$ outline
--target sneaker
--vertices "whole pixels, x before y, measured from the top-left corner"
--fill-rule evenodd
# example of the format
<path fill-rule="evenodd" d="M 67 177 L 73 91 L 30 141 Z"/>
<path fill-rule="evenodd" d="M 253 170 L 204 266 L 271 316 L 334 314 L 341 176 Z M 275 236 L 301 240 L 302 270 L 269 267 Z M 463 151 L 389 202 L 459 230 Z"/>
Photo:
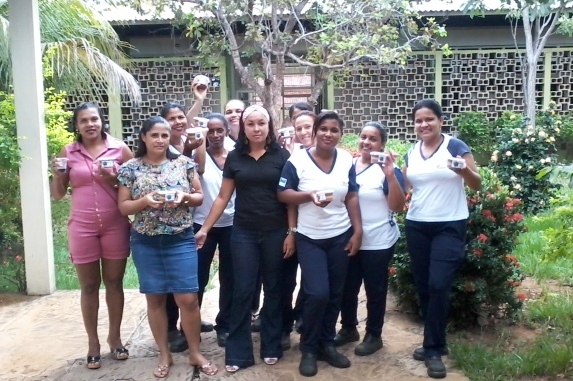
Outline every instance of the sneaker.
<path fill-rule="evenodd" d="M 320 351 L 317 357 L 318 360 L 327 362 L 330 365 L 337 368 L 347 368 L 351 365 L 350 361 L 347 357 L 342 354 L 338 352 L 334 346 L 327 346 Z"/>
<path fill-rule="evenodd" d="M 434 378 L 446 378 L 446 368 L 441 359 L 441 356 L 433 356 L 425 358 L 425 364 L 427 368 L 427 373 L 429 377 Z"/>
<path fill-rule="evenodd" d="M 362 343 L 355 348 L 354 353 L 358 356 L 367 356 L 373 354 L 379 350 L 383 347 L 383 343 L 381 337 L 374 336 L 367 333 L 364 338 Z"/>
<path fill-rule="evenodd" d="M 261 330 L 261 318 L 259 317 L 255 317 L 257 318 L 253 320 L 251 324 L 251 331 L 254 332 L 260 332 Z"/>
<path fill-rule="evenodd" d="M 356 328 L 357 327 L 348 328 L 342 327 L 335 336 L 334 341 L 334 346 L 338 347 L 351 342 L 355 342 L 359 340 L 360 336 Z"/>
<path fill-rule="evenodd" d="M 281 340 L 281 347 L 283 351 L 289 350 L 291 348 L 290 333 L 284 332 L 283 332 Z"/>
<path fill-rule="evenodd" d="M 316 375 L 318 371 L 317 362 L 317 355 L 310 353 L 302 353 L 302 354 L 299 366 L 299 373 L 303 376 L 308 377 L 312 377 Z"/>
<path fill-rule="evenodd" d="M 226 341 L 229 334 L 227 333 L 229 332 L 220 332 L 222 333 L 217 333 L 217 345 L 222 348 L 226 346 Z"/>
<path fill-rule="evenodd" d="M 423 347 L 418 347 L 420 348 L 415 349 L 413 353 L 413 358 L 418 361 L 424 361 L 426 357 L 425 355 L 425 351 Z M 442 351 L 442 355 L 446 355 L 449 353 L 447 347 Z"/>
<path fill-rule="evenodd" d="M 201 333 L 210 332 L 214 330 L 214 326 L 212 323 L 201 321 Z"/>

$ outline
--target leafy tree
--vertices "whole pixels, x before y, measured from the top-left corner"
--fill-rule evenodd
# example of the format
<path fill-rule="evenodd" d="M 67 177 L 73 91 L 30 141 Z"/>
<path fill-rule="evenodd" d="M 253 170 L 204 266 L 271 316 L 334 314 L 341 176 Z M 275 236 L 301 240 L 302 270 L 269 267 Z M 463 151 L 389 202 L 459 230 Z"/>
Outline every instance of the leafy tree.
<path fill-rule="evenodd" d="M 91 98 L 101 100 L 101 84 L 120 84 L 133 99 L 139 99 L 139 86 L 133 77 L 123 68 L 128 66 L 128 57 L 123 50 L 131 46 L 122 42 L 110 24 L 87 2 L 80 0 L 39 0 L 40 29 L 45 68 L 45 77 L 49 78 L 47 85 L 70 92 L 82 93 L 89 92 Z M 8 92 L 12 79 L 11 60 L 9 46 L 8 0 L 0 0 L 0 88 Z"/>
<path fill-rule="evenodd" d="M 445 29 L 432 19 L 424 19 L 414 10 L 412 2 L 401 0 L 333 0 L 325 2 L 305 0 L 187 0 L 181 3 L 168 0 L 108 0 L 115 5 L 130 5 L 141 10 L 152 5 L 158 12 L 170 8 L 187 28 L 188 36 L 195 40 L 199 58 L 208 64 L 223 54 L 230 55 L 234 67 L 244 84 L 248 85 L 271 113 L 276 126 L 280 120 L 280 110 L 282 106 L 283 82 L 286 65 L 291 62 L 310 69 L 315 74 L 315 82 L 308 102 L 315 103 L 331 73 L 348 70 L 368 64 L 403 64 L 414 49 L 436 49 L 440 46 L 435 38 L 446 35 Z"/>
<path fill-rule="evenodd" d="M 524 88 L 524 102 L 526 115 L 530 123 L 534 125 L 536 117 L 536 107 L 535 90 L 537 75 L 537 65 L 550 36 L 556 33 L 560 33 L 573 36 L 573 20 L 571 16 L 573 5 L 569 0 L 501 0 L 502 5 L 509 10 L 507 16 L 512 26 L 512 34 L 517 48 L 518 35 L 522 32 L 525 39 L 525 54 L 521 54 L 521 65 Z M 466 10 L 472 13 L 481 12 L 485 9 L 485 0 L 469 0 L 466 4 Z M 520 31 L 519 26 L 523 26 Z"/>

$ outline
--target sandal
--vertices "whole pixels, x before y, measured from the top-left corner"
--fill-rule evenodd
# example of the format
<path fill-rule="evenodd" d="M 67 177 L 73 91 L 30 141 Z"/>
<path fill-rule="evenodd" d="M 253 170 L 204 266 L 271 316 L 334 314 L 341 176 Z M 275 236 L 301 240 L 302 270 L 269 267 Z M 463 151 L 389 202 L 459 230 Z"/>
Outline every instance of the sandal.
<path fill-rule="evenodd" d="M 278 362 L 278 358 L 276 358 L 272 357 L 268 358 L 267 357 L 262 360 L 268 365 L 274 365 Z"/>
<path fill-rule="evenodd" d="M 87 356 L 86 367 L 89 369 L 94 369 L 92 370 L 99 369 L 101 366 L 101 358 L 98 354 L 98 356 Z"/>
<path fill-rule="evenodd" d="M 194 367 L 194 375 L 198 372 L 204 373 L 205 375 L 210 376 L 217 374 L 218 370 L 216 366 L 215 366 L 210 362 L 207 363 L 202 365 L 193 365 Z"/>
<path fill-rule="evenodd" d="M 154 370 L 153 375 L 157 378 L 164 378 L 168 377 L 170 370 L 171 363 L 167 365 L 158 365 L 156 369 Z"/>
<path fill-rule="evenodd" d="M 240 368 L 239 366 L 233 365 L 225 365 L 225 368 L 228 373 L 236 373 Z"/>
<path fill-rule="evenodd" d="M 124 347 L 119 347 L 115 349 L 110 349 L 111 355 L 114 360 L 116 360 L 120 361 L 125 360 L 129 358 L 129 351 Z"/>

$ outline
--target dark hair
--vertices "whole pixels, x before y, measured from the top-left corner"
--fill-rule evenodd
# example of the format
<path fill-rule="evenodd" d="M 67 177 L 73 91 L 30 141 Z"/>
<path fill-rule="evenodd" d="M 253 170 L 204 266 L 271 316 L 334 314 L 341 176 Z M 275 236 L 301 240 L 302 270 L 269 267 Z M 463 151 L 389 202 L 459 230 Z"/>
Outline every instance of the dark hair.
<path fill-rule="evenodd" d="M 204 117 L 209 120 L 214 119 L 216 119 L 222 122 L 224 126 L 226 131 L 229 132 L 230 128 L 228 121 L 223 114 L 219 113 L 211 113 Z"/>
<path fill-rule="evenodd" d="M 139 132 L 139 140 L 137 149 L 134 156 L 137 158 L 145 156 L 147 153 L 147 148 L 144 141 L 143 142 L 142 136 L 147 134 L 156 124 L 164 124 L 170 132 L 171 128 L 168 122 L 161 116 L 152 116 L 143 122 L 142 126 Z M 167 159 L 172 160 L 180 156 L 181 155 L 173 153 L 168 147 L 166 154 Z"/>
<path fill-rule="evenodd" d="M 250 152 L 249 143 L 245 133 L 245 127 L 243 117 L 244 109 L 239 119 L 239 131 L 237 141 L 235 147 L 241 154 L 245 154 Z M 274 131 L 274 127 L 272 119 L 269 119 L 268 123 L 269 127 L 269 131 L 266 140 L 265 148 L 269 151 L 273 151 L 281 148 L 277 141 Z"/>
<path fill-rule="evenodd" d="M 291 120 L 294 113 L 294 110 L 297 109 L 303 111 L 313 111 L 313 108 L 309 103 L 305 102 L 298 102 L 294 104 L 292 104 L 289 108 L 288 115 Z"/>
<path fill-rule="evenodd" d="M 304 116 L 309 116 L 314 120 L 312 121 L 316 120 L 317 116 L 314 112 L 306 110 L 304 110 L 297 114 L 292 121 L 293 125 L 299 117 Z"/>
<path fill-rule="evenodd" d="M 415 115 L 417 111 L 423 108 L 426 108 L 432 111 L 438 118 L 442 118 L 443 114 L 442 109 L 439 103 L 434 100 L 430 99 L 426 99 L 421 101 L 416 104 L 412 110 L 411 116 L 413 121 L 415 119 Z"/>
<path fill-rule="evenodd" d="M 312 134 L 313 137 L 315 137 L 319 127 L 324 121 L 329 120 L 334 120 L 338 122 L 341 131 L 341 135 L 343 134 L 344 122 L 336 112 L 332 111 L 327 111 L 320 113 L 316 118 L 314 122 Z"/>
<path fill-rule="evenodd" d="M 76 135 L 76 141 L 80 143 L 82 142 L 82 137 L 76 127 L 78 116 L 81 111 L 88 109 L 94 109 L 98 112 L 101 122 L 101 136 L 104 141 L 107 137 L 104 126 L 105 117 L 102 110 L 99 105 L 93 102 L 86 102 L 76 107 L 73 112 L 72 119 L 72 124 L 74 132 Z"/>
<path fill-rule="evenodd" d="M 373 127 L 379 132 L 381 139 L 382 143 L 386 143 L 387 141 L 387 132 L 385 126 L 377 122 L 375 122 L 371 121 L 364 124 L 363 128 L 368 127 Z"/>
<path fill-rule="evenodd" d="M 169 102 L 165 104 L 161 108 L 160 112 L 160 116 L 167 119 L 167 115 L 172 109 L 176 108 L 183 112 L 185 115 L 185 111 L 184 108 L 180 104 L 173 102 Z"/>

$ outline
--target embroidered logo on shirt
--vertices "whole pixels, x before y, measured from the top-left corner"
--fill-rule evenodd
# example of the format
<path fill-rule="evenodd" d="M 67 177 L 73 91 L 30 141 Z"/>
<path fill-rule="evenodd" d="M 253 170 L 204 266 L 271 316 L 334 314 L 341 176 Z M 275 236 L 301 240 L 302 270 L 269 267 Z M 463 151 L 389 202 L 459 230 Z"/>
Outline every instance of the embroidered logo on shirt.
<path fill-rule="evenodd" d="M 283 177 L 281 177 L 279 181 L 279 186 L 284 187 L 285 187 L 287 183 L 287 179 Z"/>

